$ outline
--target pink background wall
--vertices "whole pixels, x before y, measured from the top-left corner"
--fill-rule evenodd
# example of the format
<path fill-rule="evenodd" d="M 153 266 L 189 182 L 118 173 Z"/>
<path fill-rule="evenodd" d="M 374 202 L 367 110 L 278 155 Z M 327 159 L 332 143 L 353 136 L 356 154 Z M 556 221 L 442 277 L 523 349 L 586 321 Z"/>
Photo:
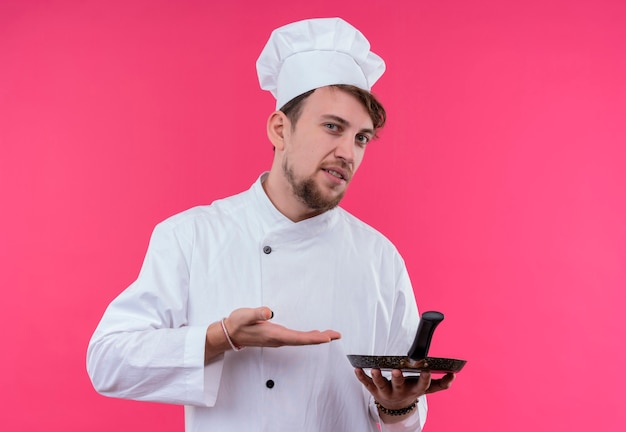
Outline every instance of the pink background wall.
<path fill-rule="evenodd" d="M 8 431 L 182 431 L 182 408 L 103 398 L 92 390 L 84 367 L 87 342 L 107 303 L 136 277 L 153 225 L 171 214 L 246 189 L 270 163 L 272 153 L 263 129 L 274 100 L 257 86 L 254 63 L 271 30 L 288 22 L 312 16 L 341 16 L 360 28 L 387 62 L 388 71 L 374 90 L 387 106 L 390 119 L 380 141 L 371 145 L 344 206 L 392 238 L 406 259 L 421 310 L 438 309 L 447 315 L 431 347 L 431 355 L 468 358 L 469 362 L 450 392 L 431 396 L 428 431 L 622 431 L 625 423 L 624 389 L 626 251 L 626 3 L 620 0 L 449 0 L 272 2 L 232 1 L 1 1 L 0 15 L 0 263 L 2 354 L 0 358 L 0 429 Z"/>

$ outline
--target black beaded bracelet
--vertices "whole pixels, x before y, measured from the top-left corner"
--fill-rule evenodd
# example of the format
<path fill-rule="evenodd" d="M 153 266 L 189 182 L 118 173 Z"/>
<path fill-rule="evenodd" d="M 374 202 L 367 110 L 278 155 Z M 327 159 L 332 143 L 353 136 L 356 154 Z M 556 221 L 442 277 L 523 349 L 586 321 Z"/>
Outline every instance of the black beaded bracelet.
<path fill-rule="evenodd" d="M 410 412 L 417 406 L 418 400 L 415 400 L 412 404 L 404 408 L 394 410 L 386 408 L 379 403 L 378 401 L 374 401 L 376 406 L 381 413 L 392 416 L 397 416 L 404 415 Z"/>

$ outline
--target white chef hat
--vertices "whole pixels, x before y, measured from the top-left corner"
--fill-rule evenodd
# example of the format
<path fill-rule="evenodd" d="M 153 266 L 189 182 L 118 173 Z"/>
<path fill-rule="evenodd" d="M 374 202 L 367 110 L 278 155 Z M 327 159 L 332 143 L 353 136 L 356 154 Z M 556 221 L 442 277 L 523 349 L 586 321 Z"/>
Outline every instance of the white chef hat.
<path fill-rule="evenodd" d="M 369 42 L 359 30 L 340 18 L 322 18 L 305 20 L 286 25 L 273 31 L 256 64 L 259 81 L 262 89 L 270 91 L 277 100 L 277 109 L 295 97 L 310 90 L 333 84 L 349 84 L 369 91 L 385 70 L 385 64 L 382 58 L 371 52 Z"/>

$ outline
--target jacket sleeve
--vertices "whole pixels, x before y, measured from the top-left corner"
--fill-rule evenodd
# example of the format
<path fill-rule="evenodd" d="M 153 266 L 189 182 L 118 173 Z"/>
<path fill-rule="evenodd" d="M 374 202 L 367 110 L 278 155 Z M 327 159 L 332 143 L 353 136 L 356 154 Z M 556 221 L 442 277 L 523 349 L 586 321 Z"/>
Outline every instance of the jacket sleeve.
<path fill-rule="evenodd" d="M 90 341 L 87 352 L 87 370 L 95 390 L 107 396 L 147 401 L 202 406 L 213 406 L 216 400 L 223 364 L 223 355 L 204 365 L 205 333 L 209 324 L 188 326 L 189 267 L 193 251 L 193 227 L 181 227 L 172 221 L 165 221 L 157 226 L 153 232 L 144 262 L 138 278 L 108 306 Z"/>
<path fill-rule="evenodd" d="M 403 353 L 408 352 L 409 347 L 414 338 L 419 320 L 419 315 L 414 293 L 403 259 L 397 254 L 394 266 L 397 275 L 395 295 L 390 330 L 388 337 L 388 344 L 384 352 L 393 353 Z M 373 398 L 370 396 L 370 413 L 379 423 L 381 432 L 421 432 L 425 424 L 428 408 L 426 395 L 422 395 L 418 400 L 418 405 L 411 415 L 396 424 L 386 424 L 381 421 Z"/>

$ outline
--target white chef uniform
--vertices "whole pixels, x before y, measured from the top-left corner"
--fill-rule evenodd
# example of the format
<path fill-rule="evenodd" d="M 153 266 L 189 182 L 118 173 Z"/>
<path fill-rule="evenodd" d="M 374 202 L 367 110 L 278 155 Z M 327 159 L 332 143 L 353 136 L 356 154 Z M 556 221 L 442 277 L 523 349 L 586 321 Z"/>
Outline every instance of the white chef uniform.
<path fill-rule="evenodd" d="M 87 368 L 95 388 L 104 395 L 185 405 L 186 432 L 214 431 L 311 431 L 377 431 L 378 414 L 371 397 L 355 376 L 346 354 L 401 355 L 407 352 L 420 320 L 405 265 L 397 250 L 385 237 L 339 207 L 296 224 L 277 211 L 262 188 L 263 174 L 248 191 L 171 217 L 155 228 L 139 278 L 109 305 L 88 346 Z M 239 352 L 229 351 L 204 365 L 205 336 L 208 325 L 230 314 L 235 308 L 268 306 L 275 312 L 274 322 L 297 330 L 332 329 L 341 332 L 342 338 L 327 344 L 298 347 L 264 348 L 249 347 Z M 414 414 L 399 424 L 383 426 L 383 430 L 420 430 L 426 419 L 426 399 L 423 395 Z"/>

